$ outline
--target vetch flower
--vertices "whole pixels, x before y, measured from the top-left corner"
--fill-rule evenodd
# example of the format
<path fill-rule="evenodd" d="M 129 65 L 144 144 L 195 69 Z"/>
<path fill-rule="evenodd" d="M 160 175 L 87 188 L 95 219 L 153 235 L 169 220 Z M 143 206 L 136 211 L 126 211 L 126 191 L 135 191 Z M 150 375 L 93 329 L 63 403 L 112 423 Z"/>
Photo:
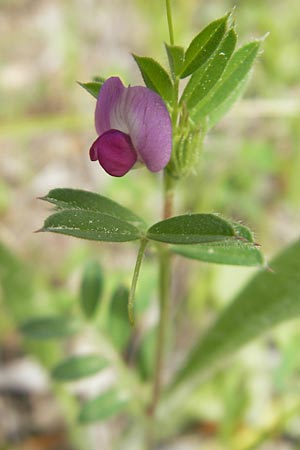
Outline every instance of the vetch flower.
<path fill-rule="evenodd" d="M 160 96 L 148 88 L 140 86 L 130 86 L 126 88 L 118 77 L 111 77 L 105 81 L 100 91 L 97 101 L 95 115 L 95 122 L 96 130 L 99 136 L 92 145 L 90 151 L 90 159 L 94 161 L 98 160 L 100 164 L 107 173 L 113 176 L 119 177 L 124 175 L 138 163 L 143 163 L 151 172 L 157 172 L 163 169 L 169 162 L 172 148 L 172 130 L 170 117 L 167 108 Z"/>

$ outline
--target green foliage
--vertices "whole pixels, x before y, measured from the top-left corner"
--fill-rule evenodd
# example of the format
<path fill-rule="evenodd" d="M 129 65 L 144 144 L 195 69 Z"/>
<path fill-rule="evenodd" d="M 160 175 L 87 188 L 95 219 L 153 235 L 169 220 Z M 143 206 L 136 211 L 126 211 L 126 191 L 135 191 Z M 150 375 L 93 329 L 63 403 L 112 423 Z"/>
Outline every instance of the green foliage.
<path fill-rule="evenodd" d="M 84 355 L 73 356 L 65 360 L 59 364 L 53 369 L 52 374 L 53 378 L 58 381 L 63 382 L 67 382 L 76 380 L 90 376 L 94 375 L 103 369 L 107 366 L 107 361 L 98 355 L 94 354 L 88 354 Z"/>
<path fill-rule="evenodd" d="M 140 235 L 140 231 L 134 226 L 129 223 L 106 214 L 94 212 L 94 211 L 65 210 L 54 214 L 47 218 L 42 229 L 40 231 L 44 232 L 48 231 L 80 238 L 98 241 L 117 242 L 126 242 L 139 239 Z"/>
<path fill-rule="evenodd" d="M 208 129 L 215 125 L 228 110 L 242 93 L 248 78 L 250 72 L 261 45 L 262 40 L 256 40 L 245 45 L 238 50 L 232 57 L 219 81 L 206 97 L 199 103 L 195 107 L 193 111 L 191 111 L 191 117 L 196 121 L 202 121 L 206 118 L 206 125 Z"/>
<path fill-rule="evenodd" d="M 255 266 L 263 265 L 264 259 L 262 254 L 254 240 L 253 236 L 249 228 L 237 222 L 230 222 L 233 227 L 237 236 L 237 240 L 229 239 L 214 243 L 178 246 L 170 247 L 173 252 L 189 258 L 207 262 L 230 265 Z"/>
<path fill-rule="evenodd" d="M 147 237 L 152 240 L 176 244 L 191 244 L 221 241 L 229 237 L 234 238 L 236 235 L 234 229 L 230 223 L 224 219 L 214 214 L 188 214 L 170 218 L 157 223 L 150 227 L 147 233 Z"/>
<path fill-rule="evenodd" d="M 224 36 L 227 27 L 227 23 L 229 15 L 228 14 L 221 18 L 211 23 L 200 32 L 192 41 L 187 50 L 185 54 L 185 59 L 183 67 L 181 74 L 181 78 L 184 78 L 191 74 L 201 67 L 211 56 L 215 52 Z"/>
<path fill-rule="evenodd" d="M 78 84 L 82 87 L 94 97 L 97 99 L 101 88 L 105 80 L 106 79 L 100 79 L 100 77 L 97 77 L 97 81 L 85 82 L 87 83 L 78 82 Z"/>
<path fill-rule="evenodd" d="M 87 191 L 67 188 L 58 188 L 52 190 L 45 196 L 40 199 L 52 203 L 60 210 L 83 210 L 93 212 L 103 213 L 116 218 L 127 222 L 139 228 L 143 229 L 145 228 L 145 224 L 143 220 L 133 212 L 110 199 L 95 193 Z"/>
<path fill-rule="evenodd" d="M 176 78 L 180 73 L 184 60 L 184 48 L 179 46 L 171 45 L 165 43 L 165 47 L 168 58 L 170 68 L 173 78 Z"/>
<path fill-rule="evenodd" d="M 20 329 L 22 333 L 26 338 L 34 340 L 38 340 L 57 339 L 67 337 L 75 334 L 79 331 L 80 323 L 76 319 L 72 317 L 56 316 L 40 317 L 32 318 L 21 324 Z"/>
<path fill-rule="evenodd" d="M 300 315 L 300 272 L 299 268 L 300 254 L 300 241 L 296 241 L 281 252 L 270 264 L 271 270 L 265 270 L 258 273 L 253 278 L 224 311 L 206 335 L 196 342 L 183 367 L 179 372 L 176 378 L 176 384 L 185 381 L 190 377 L 199 376 L 207 369 L 211 368 L 239 349 L 243 345 L 258 337 L 278 324 L 296 317 Z"/>
<path fill-rule="evenodd" d="M 237 36 L 234 29 L 230 29 L 224 38 L 216 52 L 214 54 L 201 68 L 194 72 L 181 97 L 181 102 L 185 101 L 188 108 L 192 108 L 196 105 L 207 95 L 220 79 L 231 56 L 235 48 L 237 40 Z"/>
<path fill-rule="evenodd" d="M 97 310 L 103 289 L 103 276 L 101 268 L 97 261 L 90 261 L 85 266 L 80 288 L 80 302 L 81 308 L 86 318 L 90 319 L 94 316 Z"/>
<path fill-rule="evenodd" d="M 263 257 L 259 249 L 254 245 L 250 243 L 237 240 L 222 240 L 224 241 L 203 245 L 203 244 L 180 246 L 171 247 L 173 252 L 185 257 L 205 262 L 230 265 L 249 266 L 258 266 L 263 265 L 264 261 Z"/>
<path fill-rule="evenodd" d="M 158 62 L 151 58 L 147 57 L 141 57 L 133 54 L 133 56 L 140 70 L 145 83 L 147 87 L 158 93 L 167 103 L 171 103 L 173 98 L 173 88 L 171 79 L 166 71 Z"/>
<path fill-rule="evenodd" d="M 129 322 L 128 317 L 128 312 L 127 308 L 129 295 L 129 291 L 126 286 L 120 285 L 115 290 L 112 295 L 110 302 L 108 315 L 107 326 L 107 333 L 115 346 L 118 350 L 123 351 L 127 346 L 132 332 L 132 328 Z"/>
<path fill-rule="evenodd" d="M 110 390 L 91 400 L 85 403 L 80 411 L 79 420 L 82 424 L 87 424 L 93 422 L 106 420 L 118 414 L 123 411 L 126 407 L 128 400 L 126 396 L 122 395 L 116 390 Z"/>

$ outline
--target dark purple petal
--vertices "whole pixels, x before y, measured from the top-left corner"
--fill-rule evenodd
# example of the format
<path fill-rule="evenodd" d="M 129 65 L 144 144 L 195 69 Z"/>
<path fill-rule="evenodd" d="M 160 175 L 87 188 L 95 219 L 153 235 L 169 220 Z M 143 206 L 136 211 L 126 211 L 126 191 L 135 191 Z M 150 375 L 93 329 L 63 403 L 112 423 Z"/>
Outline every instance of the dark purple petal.
<path fill-rule="evenodd" d="M 138 159 L 144 163 L 150 171 L 156 172 L 161 170 L 166 166 L 170 159 L 172 147 L 172 129 L 171 120 L 165 104 L 159 95 L 147 88 L 138 86 L 136 87 L 130 87 L 125 89 L 121 96 L 119 104 L 118 113 L 127 125 L 129 134 L 133 145 L 136 150 L 138 155 Z M 114 119 L 112 116 L 112 123 Z"/>
<path fill-rule="evenodd" d="M 126 134 L 117 130 L 112 129 L 99 136 L 90 149 L 90 157 L 92 161 L 98 159 L 100 164 L 107 173 L 113 176 L 120 177 L 124 175 L 133 167 L 137 160 L 137 155 L 133 147 L 130 137 Z"/>
<path fill-rule="evenodd" d="M 95 115 L 95 124 L 96 130 L 99 136 L 105 132 L 111 129 L 117 129 L 125 132 L 128 130 L 125 130 L 114 119 L 114 124 L 111 123 L 111 118 L 113 111 L 116 117 L 119 106 L 121 97 L 126 88 L 123 85 L 121 81 L 118 77 L 111 77 L 105 81 L 102 87 L 101 87 L 97 101 Z"/>

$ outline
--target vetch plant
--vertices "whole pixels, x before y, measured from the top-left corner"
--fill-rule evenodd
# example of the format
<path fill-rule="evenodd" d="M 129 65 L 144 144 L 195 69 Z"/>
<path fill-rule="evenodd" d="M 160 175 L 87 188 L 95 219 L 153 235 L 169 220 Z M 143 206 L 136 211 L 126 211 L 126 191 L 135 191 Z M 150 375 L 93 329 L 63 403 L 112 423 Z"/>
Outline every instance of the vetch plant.
<path fill-rule="evenodd" d="M 111 365 L 118 374 L 118 383 L 100 396 L 89 400 L 82 406 L 79 418 L 82 423 L 103 420 L 125 411 L 143 431 L 144 447 L 150 450 L 162 439 L 168 439 L 177 432 L 176 425 L 180 419 L 172 420 L 174 414 L 180 415 L 182 399 L 188 395 L 232 353 L 273 326 L 300 313 L 298 295 L 300 284 L 299 266 L 300 242 L 293 243 L 271 262 L 269 270 L 249 228 L 239 222 L 208 212 L 174 215 L 173 200 L 180 181 L 194 171 L 199 160 L 205 134 L 221 119 L 243 92 L 262 44 L 262 39 L 254 40 L 236 49 L 237 39 L 231 12 L 207 25 L 192 41 L 186 50 L 175 43 L 172 22 L 170 0 L 165 0 L 170 38 L 170 43 L 165 45 L 169 66 L 166 70 L 155 59 L 133 55 L 147 86 L 124 86 L 119 77 L 101 78 L 80 85 L 96 98 L 95 124 L 98 137 L 90 147 L 90 159 L 98 162 L 109 175 L 119 177 L 136 168 L 153 172 L 163 171 L 163 186 L 164 208 L 162 220 L 149 225 L 135 212 L 99 194 L 75 189 L 53 189 L 42 199 L 53 204 L 57 210 L 46 219 L 42 230 L 90 240 L 122 243 L 132 241 L 140 242 L 130 290 L 120 285 L 111 296 L 107 323 L 100 331 L 102 341 L 109 350 L 107 355 L 95 354 L 69 357 L 53 369 L 53 378 L 66 382 L 94 374 Z M 167 335 L 171 320 L 169 315 L 172 254 L 211 263 L 259 267 L 257 274 L 225 310 L 203 337 L 196 341 L 166 386 L 163 382 L 163 375 Z M 146 246 L 156 254 L 159 267 L 159 319 L 150 341 L 156 341 L 154 358 L 141 378 L 137 365 L 133 367 L 125 357 L 127 345 L 136 333 L 135 305 L 134 300 Z M 66 338 L 80 331 L 85 320 L 75 317 L 57 316 L 33 319 L 22 325 L 23 334 L 32 339 Z M 103 278 L 98 263 L 89 263 L 86 268 L 80 292 L 80 303 L 83 315 L 92 326 L 101 297 Z M 179 87 L 182 79 L 186 80 L 184 90 Z"/>

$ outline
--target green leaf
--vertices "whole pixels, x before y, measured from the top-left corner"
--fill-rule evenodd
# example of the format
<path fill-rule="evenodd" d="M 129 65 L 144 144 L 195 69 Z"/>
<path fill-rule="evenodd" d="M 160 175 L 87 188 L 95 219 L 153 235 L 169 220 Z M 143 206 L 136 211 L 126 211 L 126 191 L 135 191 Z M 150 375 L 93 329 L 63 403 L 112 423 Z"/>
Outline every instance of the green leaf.
<path fill-rule="evenodd" d="M 254 238 L 253 234 L 249 228 L 239 222 L 231 221 L 230 222 L 233 227 L 235 231 L 236 235 L 245 240 L 251 242 L 249 243 L 254 243 Z"/>
<path fill-rule="evenodd" d="M 101 88 L 104 83 L 105 79 L 100 80 L 100 77 L 97 77 L 97 82 L 95 79 L 95 81 L 83 83 L 78 81 L 77 83 L 82 87 L 94 97 L 97 99 Z"/>
<path fill-rule="evenodd" d="M 86 318 L 91 318 L 95 315 L 100 299 L 103 289 L 103 276 L 101 268 L 97 261 L 91 261 L 86 264 L 84 271 L 82 280 L 80 288 L 80 302 L 81 308 Z"/>
<path fill-rule="evenodd" d="M 55 367 L 52 372 L 52 375 L 55 380 L 63 382 L 67 382 L 76 380 L 94 375 L 100 371 L 107 366 L 107 361 L 98 355 L 92 354 L 88 354 L 86 355 L 80 355 L 71 357 L 62 362 Z"/>
<path fill-rule="evenodd" d="M 250 266 L 260 266 L 264 264 L 264 258 L 258 247 L 258 244 L 254 243 L 253 235 L 250 229 L 238 222 L 230 221 L 236 235 L 236 238 L 229 238 L 219 242 L 205 244 L 178 246 L 173 246 L 171 249 L 173 252 L 185 257 L 202 261 L 220 264 Z"/>
<path fill-rule="evenodd" d="M 107 214 L 130 223 L 138 228 L 145 229 L 145 224 L 143 220 L 130 210 L 124 207 L 108 198 L 92 192 L 81 190 L 66 188 L 57 188 L 52 190 L 45 196 L 40 199 L 54 204 L 58 209 L 71 209 L 92 211 Z"/>
<path fill-rule="evenodd" d="M 172 251 L 175 253 L 188 258 L 206 262 L 229 265 L 252 266 L 260 266 L 264 264 L 264 259 L 259 249 L 254 245 L 250 243 L 231 239 L 223 240 L 223 241 L 205 245 L 201 244 L 181 246 L 176 246 L 172 247 Z"/>
<path fill-rule="evenodd" d="M 129 223 L 112 216 L 92 211 L 78 210 L 65 210 L 55 213 L 46 219 L 43 228 L 38 231 L 47 232 L 52 232 L 90 240 L 112 242 L 126 242 L 139 239 L 140 237 L 140 231 L 134 226 Z"/>
<path fill-rule="evenodd" d="M 221 315 L 205 336 L 200 338 L 190 353 L 183 367 L 177 375 L 175 384 L 194 376 L 201 376 L 207 369 L 211 369 L 223 361 L 244 345 L 257 338 L 275 326 L 286 321 L 300 316 L 300 241 L 298 240 L 285 249 L 270 262 L 271 271 L 267 270 L 258 272 Z"/>
<path fill-rule="evenodd" d="M 133 54 L 133 56 L 141 72 L 144 81 L 147 87 L 158 93 L 166 102 L 172 102 L 173 96 L 173 88 L 171 79 L 166 71 L 158 62 L 151 58 L 147 57 L 141 57 Z"/>
<path fill-rule="evenodd" d="M 219 216 L 212 214 L 188 214 L 186 215 L 177 216 L 157 223 L 150 227 L 147 233 L 147 237 L 152 240 L 177 244 L 191 244 L 212 242 L 221 241 L 229 237 L 234 237 L 235 233 L 231 224 Z"/>
<path fill-rule="evenodd" d="M 225 36 L 218 49 L 205 65 L 193 74 L 182 95 L 181 102 L 186 101 L 188 109 L 192 108 L 207 95 L 220 79 L 231 56 L 235 48 L 237 40 L 237 36 L 235 30 L 231 28 Z"/>
<path fill-rule="evenodd" d="M 127 287 L 120 285 L 116 289 L 113 293 L 110 302 L 107 325 L 107 333 L 111 340 L 115 346 L 119 351 L 123 351 L 127 346 L 132 332 L 132 328 L 129 322 L 128 315 L 128 305 L 129 291 Z"/>
<path fill-rule="evenodd" d="M 71 317 L 55 316 L 48 316 L 46 317 L 38 317 L 30 319 L 25 322 L 20 326 L 20 330 L 27 338 L 35 340 L 40 340 L 58 338 L 62 338 L 70 336 L 78 332 L 80 326 L 78 321 Z"/>
<path fill-rule="evenodd" d="M 215 51 L 223 38 L 226 31 L 227 23 L 230 14 L 226 14 L 223 18 L 218 19 L 211 23 L 200 32 L 192 41 L 187 50 L 185 54 L 185 59 L 183 69 L 180 77 L 183 78 L 191 74 L 201 67 L 211 56 Z"/>
<path fill-rule="evenodd" d="M 194 111 L 191 112 L 191 116 L 195 121 L 202 120 L 206 117 L 206 123 L 209 129 L 222 117 L 237 99 L 242 92 L 249 77 L 249 74 L 261 45 L 262 40 L 256 40 L 241 47 L 233 56 L 229 62 L 224 72 L 222 77 L 211 92 L 197 106 Z"/>
<path fill-rule="evenodd" d="M 184 51 L 183 47 L 172 45 L 165 43 L 165 47 L 168 58 L 169 64 L 173 78 L 177 78 L 175 77 L 180 74 L 184 60 Z"/>
<path fill-rule="evenodd" d="M 118 414 L 124 410 L 128 402 L 128 397 L 119 393 L 115 390 L 111 390 L 85 403 L 82 408 L 79 417 L 79 421 L 83 424 L 99 421 L 103 421 L 108 419 Z"/>

